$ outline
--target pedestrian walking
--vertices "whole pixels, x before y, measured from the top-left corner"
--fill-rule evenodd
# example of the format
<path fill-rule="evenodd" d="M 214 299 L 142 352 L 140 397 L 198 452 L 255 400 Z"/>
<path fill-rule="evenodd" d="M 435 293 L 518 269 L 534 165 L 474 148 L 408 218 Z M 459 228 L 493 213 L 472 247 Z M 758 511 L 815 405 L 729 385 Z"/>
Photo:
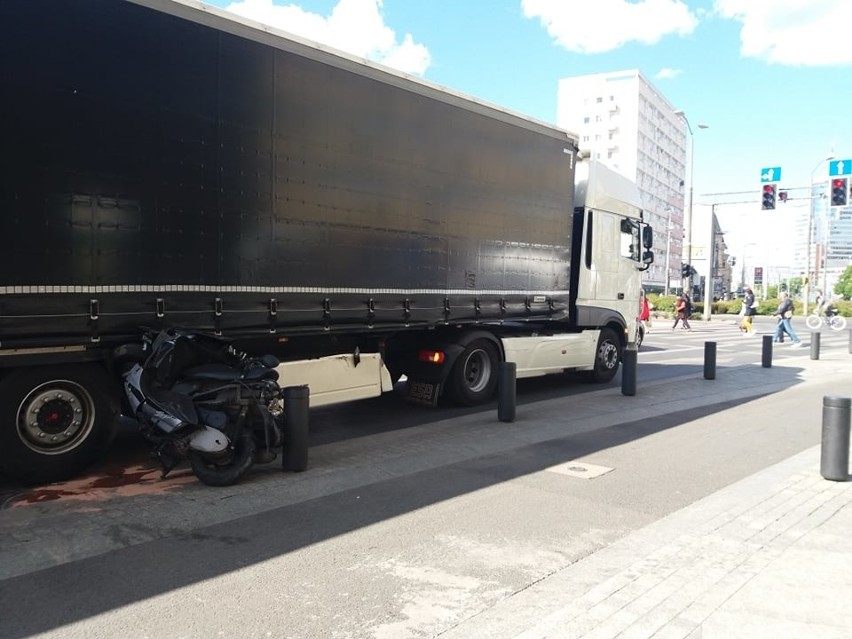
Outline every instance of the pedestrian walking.
<path fill-rule="evenodd" d="M 640 290 L 640 309 L 637 317 L 644 331 L 648 332 L 651 324 L 650 319 L 650 305 L 647 299 L 644 289 Z"/>
<path fill-rule="evenodd" d="M 745 287 L 744 292 L 742 315 L 742 320 L 739 326 L 742 336 L 754 335 L 753 318 L 756 313 L 756 303 L 754 293 L 749 287 Z"/>
<path fill-rule="evenodd" d="M 687 308 L 686 301 L 684 295 L 678 295 L 675 304 L 675 319 L 671 330 L 674 331 L 680 321 L 681 323 L 682 321 L 683 329 L 691 332 L 691 327 L 689 323 L 686 310 Z"/>
<path fill-rule="evenodd" d="M 793 304 L 787 292 L 781 292 L 779 305 L 773 316 L 778 317 L 778 323 L 775 330 L 774 338 L 773 342 L 783 342 L 783 333 L 785 332 L 790 335 L 792 342 L 791 348 L 796 348 L 801 347 L 801 342 L 797 335 L 792 327 L 791 319 L 793 315 Z"/>

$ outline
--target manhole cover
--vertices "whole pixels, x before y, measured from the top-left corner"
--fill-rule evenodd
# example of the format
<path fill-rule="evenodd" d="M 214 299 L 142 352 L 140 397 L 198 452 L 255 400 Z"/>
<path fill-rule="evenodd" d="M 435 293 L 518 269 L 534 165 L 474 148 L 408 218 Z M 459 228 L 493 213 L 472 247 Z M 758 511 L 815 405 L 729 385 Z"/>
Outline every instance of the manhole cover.
<path fill-rule="evenodd" d="M 566 463 L 561 464 L 546 469 L 547 471 L 569 476 L 587 479 L 599 477 L 613 470 L 613 468 L 582 462 L 571 461 Z"/>

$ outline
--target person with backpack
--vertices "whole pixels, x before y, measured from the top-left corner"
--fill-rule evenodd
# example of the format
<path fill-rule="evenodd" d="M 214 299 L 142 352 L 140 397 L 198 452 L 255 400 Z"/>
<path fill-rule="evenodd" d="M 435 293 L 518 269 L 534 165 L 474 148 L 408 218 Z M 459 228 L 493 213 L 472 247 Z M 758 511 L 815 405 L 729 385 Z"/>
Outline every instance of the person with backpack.
<path fill-rule="evenodd" d="M 677 296 L 675 304 L 675 320 L 671 330 L 674 331 L 680 321 L 682 322 L 684 330 L 691 332 L 691 327 L 688 320 L 688 316 L 686 312 L 686 294 L 682 294 Z"/>
<path fill-rule="evenodd" d="M 781 292 L 779 305 L 776 311 L 773 315 L 778 318 L 778 324 L 775 331 L 773 342 L 783 342 L 783 335 L 785 332 L 790 335 L 793 342 L 791 348 L 797 348 L 801 347 L 801 342 L 794 330 L 792 326 L 791 319 L 793 315 L 794 306 L 787 292 Z"/>
<path fill-rule="evenodd" d="M 694 312 L 694 307 L 691 301 L 690 295 L 684 290 L 683 296 L 685 303 L 685 312 L 687 320 L 691 317 Z"/>

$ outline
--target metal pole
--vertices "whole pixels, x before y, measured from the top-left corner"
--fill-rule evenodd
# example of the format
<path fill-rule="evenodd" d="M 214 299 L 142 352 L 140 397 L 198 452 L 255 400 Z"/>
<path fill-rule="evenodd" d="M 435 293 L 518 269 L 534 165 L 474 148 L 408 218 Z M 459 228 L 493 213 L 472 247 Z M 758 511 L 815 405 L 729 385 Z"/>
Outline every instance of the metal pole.
<path fill-rule="evenodd" d="M 709 380 L 715 379 L 716 373 L 716 358 L 717 346 L 716 342 L 707 341 L 705 342 L 704 357 L 704 379 Z"/>
<path fill-rule="evenodd" d="M 847 397 L 829 396 L 824 396 L 823 403 L 821 450 L 821 474 L 823 478 L 836 481 L 847 481 L 849 477 L 850 419 L 852 412 L 852 399 Z"/>
<path fill-rule="evenodd" d="M 634 396 L 636 393 L 636 376 L 638 355 L 638 351 L 635 346 L 635 343 L 630 343 L 624 350 L 622 356 L 622 363 L 623 367 L 622 374 L 622 394 L 626 396 Z"/>
<path fill-rule="evenodd" d="M 667 231 L 666 253 L 665 264 L 665 273 L 664 296 L 669 296 L 670 274 L 671 271 L 670 266 L 670 257 L 671 235 L 671 220 L 672 208 L 668 206 Z"/>
<path fill-rule="evenodd" d="M 814 172 L 811 173 L 810 187 L 811 193 L 807 226 L 807 234 L 806 257 L 803 288 L 803 316 L 808 317 L 808 309 L 810 290 L 811 254 L 812 232 L 814 214 L 813 179 Z"/>
<path fill-rule="evenodd" d="M 283 470 L 288 471 L 300 472 L 306 470 L 308 465 L 309 406 L 309 389 L 307 385 L 299 386 L 285 387 L 283 395 L 284 405 L 284 421 L 282 463 Z"/>
<path fill-rule="evenodd" d="M 501 362 L 498 366 L 498 420 L 504 422 L 514 422 L 516 415 L 516 362 Z"/>
<path fill-rule="evenodd" d="M 712 313 L 712 295 L 714 286 L 713 279 L 713 274 L 715 259 L 715 216 L 716 204 L 711 204 L 710 217 L 710 230 L 708 254 L 708 274 L 705 282 L 704 311 L 704 321 L 710 321 Z"/>
<path fill-rule="evenodd" d="M 762 340 L 762 367 L 767 368 L 772 368 L 772 353 L 773 355 L 772 345 L 773 335 L 763 335 Z"/>

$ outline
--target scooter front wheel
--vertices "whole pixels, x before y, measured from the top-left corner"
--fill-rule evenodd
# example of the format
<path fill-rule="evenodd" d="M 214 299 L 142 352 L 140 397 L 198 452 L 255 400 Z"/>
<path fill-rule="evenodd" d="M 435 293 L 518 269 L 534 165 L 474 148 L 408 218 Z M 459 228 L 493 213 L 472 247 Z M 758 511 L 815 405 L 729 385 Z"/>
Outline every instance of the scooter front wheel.
<path fill-rule="evenodd" d="M 233 443 L 228 455 L 214 457 L 193 450 L 190 455 L 190 461 L 193 472 L 199 480 L 207 485 L 221 487 L 234 484 L 250 469 L 254 462 L 255 452 L 255 442 L 250 432 L 243 432 Z"/>

